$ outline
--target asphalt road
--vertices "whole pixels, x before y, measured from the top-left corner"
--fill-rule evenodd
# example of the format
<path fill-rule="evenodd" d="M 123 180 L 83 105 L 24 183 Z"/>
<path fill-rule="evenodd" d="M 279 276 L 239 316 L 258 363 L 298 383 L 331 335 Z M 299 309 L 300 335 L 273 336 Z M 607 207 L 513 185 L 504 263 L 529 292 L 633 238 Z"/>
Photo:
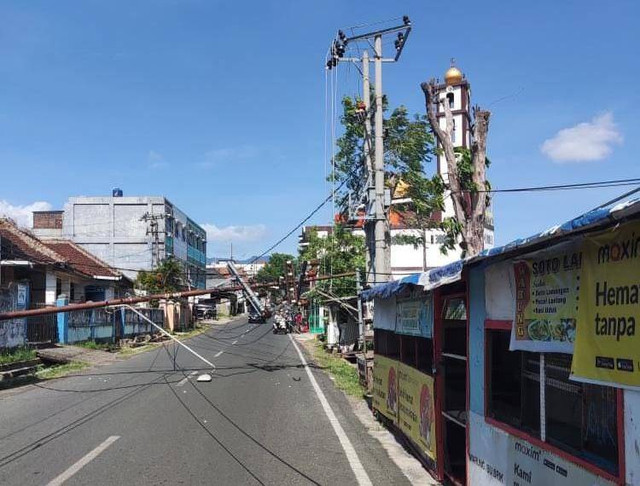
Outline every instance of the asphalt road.
<path fill-rule="evenodd" d="M 215 484 L 228 485 L 245 484 L 287 485 L 292 484 L 366 484 L 367 476 L 373 485 L 408 484 L 407 480 L 376 440 L 370 437 L 353 413 L 345 396 L 336 390 L 326 374 L 310 365 L 311 372 L 326 400 L 324 406 L 289 336 L 273 335 L 269 325 L 253 325 L 242 318 L 217 327 L 188 341 L 193 348 L 216 366 L 211 383 L 196 383 L 197 373 L 205 370 L 203 363 L 182 349 L 177 352 L 174 371 L 173 344 L 74 376 L 0 393 L 0 485 L 27 485 Z M 327 404 L 345 435 L 340 439 L 325 410 Z M 359 483 L 353 465 L 359 462 L 362 466 Z"/>

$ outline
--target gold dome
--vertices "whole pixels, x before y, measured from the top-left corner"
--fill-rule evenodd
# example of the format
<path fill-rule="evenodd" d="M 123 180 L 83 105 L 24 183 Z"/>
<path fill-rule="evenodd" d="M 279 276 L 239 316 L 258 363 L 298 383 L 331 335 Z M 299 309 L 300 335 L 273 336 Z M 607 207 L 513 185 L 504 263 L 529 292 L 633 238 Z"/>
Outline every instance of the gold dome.
<path fill-rule="evenodd" d="M 444 77 L 446 85 L 453 85 L 462 82 L 463 78 L 463 74 L 456 66 L 451 66 L 446 72 Z"/>

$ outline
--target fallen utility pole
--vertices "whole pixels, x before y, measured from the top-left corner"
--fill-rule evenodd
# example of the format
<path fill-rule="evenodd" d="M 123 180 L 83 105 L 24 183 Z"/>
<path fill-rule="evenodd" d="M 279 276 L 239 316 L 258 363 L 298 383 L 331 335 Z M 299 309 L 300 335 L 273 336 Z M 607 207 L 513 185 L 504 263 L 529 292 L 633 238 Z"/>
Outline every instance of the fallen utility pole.
<path fill-rule="evenodd" d="M 82 303 L 56 307 L 48 307 L 37 309 L 0 313 L 0 321 L 35 316 L 47 315 L 62 312 L 70 312 L 80 310 L 85 310 L 120 305 L 133 304 L 165 299 L 165 300 L 211 294 L 220 294 L 232 291 L 243 290 L 242 286 L 227 287 L 184 291 L 137 297 L 130 297 L 103 301 Z M 255 285 L 254 287 L 267 287 L 273 285 L 273 283 Z"/>
<path fill-rule="evenodd" d="M 241 287 L 247 299 L 256 312 L 261 315 L 265 315 L 265 310 L 260 302 L 260 301 L 249 285 L 243 279 L 232 260 L 227 263 L 228 268 L 235 278 Z"/>
<path fill-rule="evenodd" d="M 214 295 L 245 289 L 241 286 L 231 286 L 229 287 L 217 287 L 208 289 L 192 290 L 136 297 L 131 297 L 116 299 L 94 302 L 89 302 L 56 307 L 54 306 L 28 310 L 0 313 L 0 321 L 29 317 L 55 314 L 62 312 L 68 312 L 122 305 L 128 305 L 165 299 L 164 300 L 211 294 Z M 306 279 L 307 282 L 314 282 L 320 280 L 326 280 L 344 277 L 355 276 L 355 272 L 350 272 L 341 274 L 323 276 L 316 278 Z M 253 288 L 267 288 L 279 284 L 276 282 L 269 282 L 260 284 L 252 285 Z"/>
<path fill-rule="evenodd" d="M 141 318 L 150 324 L 163 334 L 165 335 L 175 342 L 176 344 L 181 346 L 208 365 L 213 369 L 215 369 L 215 365 L 211 362 L 199 354 L 190 347 L 181 341 L 176 338 L 172 335 L 143 314 L 130 305 L 121 305 L 120 307 L 127 308 L 136 314 Z"/>

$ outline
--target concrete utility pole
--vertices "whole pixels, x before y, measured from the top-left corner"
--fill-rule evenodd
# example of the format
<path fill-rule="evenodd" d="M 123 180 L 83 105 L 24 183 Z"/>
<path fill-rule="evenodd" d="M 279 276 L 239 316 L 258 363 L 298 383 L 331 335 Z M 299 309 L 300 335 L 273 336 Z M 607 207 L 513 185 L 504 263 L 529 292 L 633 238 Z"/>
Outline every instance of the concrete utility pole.
<path fill-rule="evenodd" d="M 366 352 L 365 345 L 365 333 L 363 316 L 362 309 L 362 301 L 360 298 L 360 293 L 362 289 L 361 285 L 361 281 L 360 272 L 356 270 L 356 286 L 357 304 L 358 316 L 359 338 L 359 349 Z"/>
<path fill-rule="evenodd" d="M 362 56 L 363 88 L 363 93 L 365 109 L 365 172 L 367 180 L 367 191 L 366 196 L 371 201 L 375 201 L 375 190 L 371 183 L 373 175 L 372 155 L 373 151 L 372 140 L 371 111 L 370 74 L 369 54 L 367 50 L 364 50 Z M 367 250 L 366 257 L 366 283 L 370 286 L 375 285 L 375 224 L 366 219 L 364 223 L 365 237 L 365 242 Z"/>
<path fill-rule="evenodd" d="M 154 269 L 159 266 L 161 261 L 160 254 L 159 227 L 158 220 L 163 220 L 166 216 L 163 214 L 152 214 L 147 212 L 139 219 L 142 221 L 148 222 L 149 226 L 147 229 L 147 235 L 151 234 L 152 238 L 152 268 Z"/>
<path fill-rule="evenodd" d="M 375 123 L 375 156 L 374 160 L 375 212 L 375 279 L 377 283 L 390 280 L 390 245 L 388 245 L 389 227 L 385 209 L 385 176 L 384 153 L 383 124 L 383 99 L 382 76 L 382 34 L 376 34 L 375 39 L 375 54 L 374 58 L 375 70 L 375 88 L 376 100 Z"/>
<path fill-rule="evenodd" d="M 390 280 L 391 276 L 390 254 L 391 242 L 389 222 L 387 218 L 387 206 L 391 201 L 386 201 L 384 151 L 382 62 L 395 62 L 399 59 L 411 30 L 411 22 L 408 16 L 403 16 L 403 24 L 347 37 L 341 30 L 333 41 L 330 50 L 331 55 L 327 60 L 326 66 L 329 70 L 334 68 L 341 62 L 362 63 L 365 135 L 364 152 L 365 173 L 367 188 L 364 195 L 367 212 L 364 223 L 367 250 L 366 273 L 366 281 L 369 286 Z M 369 52 L 365 49 L 362 54 L 362 58 L 344 57 L 347 50 L 347 46 L 359 42 L 367 42 L 368 46 L 373 38 L 374 44 L 375 88 L 375 150 L 371 146 L 370 65 Z M 391 58 L 382 58 L 382 36 L 395 34 L 395 56 Z M 362 204 L 361 198 L 356 204 Z M 371 156 L 374 151 L 373 162 Z"/>

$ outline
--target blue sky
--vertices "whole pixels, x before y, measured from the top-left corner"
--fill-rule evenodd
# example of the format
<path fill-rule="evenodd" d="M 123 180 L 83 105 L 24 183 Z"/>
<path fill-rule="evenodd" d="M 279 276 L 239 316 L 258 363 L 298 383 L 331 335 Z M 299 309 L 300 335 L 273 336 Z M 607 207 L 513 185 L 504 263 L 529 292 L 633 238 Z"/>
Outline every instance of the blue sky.
<path fill-rule="evenodd" d="M 639 177 L 637 108 L 639 103 L 637 50 L 640 40 L 635 19 L 640 18 L 640 8 L 633 1 L 443 2 L 429 5 L 423 1 L 367 2 L 282 0 L 274 1 L 179 0 L 127 1 L 4 1 L 0 4 L 0 164 L 2 168 L 0 210 L 20 218 L 33 207 L 61 207 L 68 196 L 109 194 L 112 187 L 122 187 L 127 195 L 163 194 L 198 221 L 210 225 L 210 255 L 227 254 L 230 238 L 239 257 L 259 253 L 291 228 L 322 200 L 325 194 L 325 87 L 324 54 L 337 29 L 408 14 L 415 25 L 400 63 L 385 66 L 384 89 L 393 104 L 404 104 L 413 112 L 423 112 L 424 104 L 419 82 L 443 74 L 453 56 L 472 84 L 473 101 L 493 111 L 488 151 L 493 164 L 488 174 L 495 188 Z M 495 199 L 496 241 L 500 244 L 559 223 L 625 191 L 620 188 L 573 192 L 499 195 Z M 339 94 L 354 94 L 359 83 L 355 70 L 344 68 L 340 75 Z M 279 250 L 295 251 L 296 237 L 291 237 Z M 311 222 L 324 223 L 331 217 L 326 209 Z"/>

